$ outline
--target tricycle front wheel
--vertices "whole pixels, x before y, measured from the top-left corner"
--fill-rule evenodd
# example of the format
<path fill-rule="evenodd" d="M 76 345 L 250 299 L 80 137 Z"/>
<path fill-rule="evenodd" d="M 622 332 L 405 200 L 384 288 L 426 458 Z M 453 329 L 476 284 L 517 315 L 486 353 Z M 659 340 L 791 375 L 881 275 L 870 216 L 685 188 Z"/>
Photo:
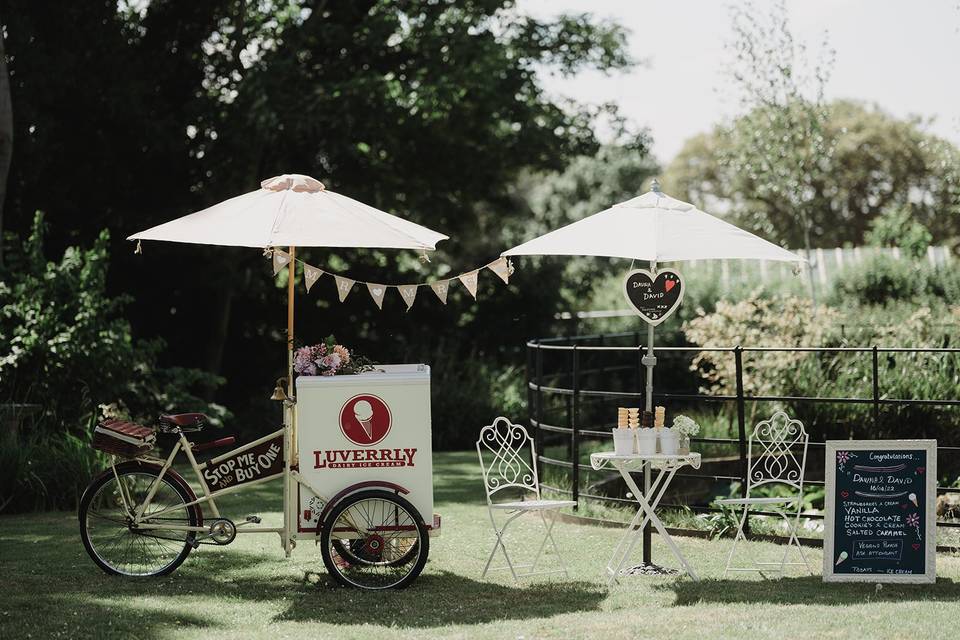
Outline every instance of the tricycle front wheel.
<path fill-rule="evenodd" d="M 410 502 L 398 495 L 384 490 L 367 490 L 349 496 L 334 507 L 321 526 L 320 544 L 323 560 L 330 574 L 343 585 L 364 589 L 375 590 L 406 587 L 423 571 L 429 551 L 429 539 L 427 530 L 420 515 Z"/>

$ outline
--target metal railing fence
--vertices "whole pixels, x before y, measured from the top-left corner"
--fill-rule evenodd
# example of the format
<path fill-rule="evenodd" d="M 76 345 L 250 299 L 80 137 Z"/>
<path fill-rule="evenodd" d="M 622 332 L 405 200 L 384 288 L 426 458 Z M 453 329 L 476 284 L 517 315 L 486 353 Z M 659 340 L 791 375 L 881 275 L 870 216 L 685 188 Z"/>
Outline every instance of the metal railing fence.
<path fill-rule="evenodd" d="M 692 443 L 736 447 L 739 472 L 735 475 L 696 473 L 677 473 L 679 477 L 739 482 L 743 496 L 747 486 L 747 404 L 760 402 L 787 403 L 793 406 L 817 403 L 870 406 L 874 429 L 878 427 L 885 407 L 960 407 L 960 398 L 892 398 L 883 392 L 880 373 L 881 356 L 895 354 L 923 354 L 960 355 L 960 348 L 865 347 L 736 347 L 665 346 L 654 348 L 658 356 L 668 354 L 727 353 L 734 359 L 734 394 L 718 394 L 684 391 L 654 391 L 654 401 L 725 403 L 735 404 L 736 438 L 691 438 Z M 578 505 L 584 500 L 634 504 L 632 500 L 582 491 L 581 472 L 598 473 L 581 461 L 580 450 L 584 441 L 611 437 L 612 421 L 583 419 L 585 403 L 600 402 L 602 414 L 606 401 L 644 403 L 644 370 L 641 361 L 645 349 L 639 331 L 613 334 L 598 334 L 533 340 L 526 343 L 526 361 L 529 420 L 536 439 L 538 455 L 537 466 L 542 478 L 544 466 L 570 470 L 570 489 L 544 484 L 545 489 L 569 495 Z M 850 354 L 869 358 L 869 392 L 868 397 L 760 395 L 749 394 L 744 391 L 744 355 L 752 353 Z M 960 446 L 956 443 L 940 445 L 938 440 L 938 469 L 960 468 Z M 566 443 L 567 460 L 545 455 L 544 440 L 549 434 L 556 434 Z M 718 512 L 722 509 L 707 505 L 684 505 L 661 503 L 663 507 L 685 507 L 696 513 Z M 551 419 L 544 405 L 562 399 L 562 420 Z M 564 366 L 545 368 L 544 359 L 555 354 L 566 356 Z M 611 388 L 592 388 L 582 383 L 589 378 L 601 380 Z M 937 486 L 937 494 L 960 493 L 960 487 Z M 823 479 L 804 478 L 805 486 L 824 486 Z M 960 528 L 960 522 L 937 521 L 938 527 Z M 585 367 L 584 357 L 599 355 L 605 357 Z M 810 441 L 812 451 L 825 448 L 825 441 Z M 823 514 L 806 514 L 811 519 L 823 519 Z M 773 515 L 760 511 L 751 511 L 751 515 Z M 611 344 L 628 338 L 631 344 Z M 612 363 L 606 356 L 614 356 Z"/>

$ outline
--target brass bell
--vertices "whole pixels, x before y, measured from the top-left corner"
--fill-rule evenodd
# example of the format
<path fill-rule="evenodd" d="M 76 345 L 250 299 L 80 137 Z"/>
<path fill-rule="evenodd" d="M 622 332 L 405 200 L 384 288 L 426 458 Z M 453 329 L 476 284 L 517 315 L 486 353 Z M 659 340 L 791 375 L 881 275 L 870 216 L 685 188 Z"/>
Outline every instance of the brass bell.
<path fill-rule="evenodd" d="M 285 377 L 282 377 L 277 379 L 275 388 L 272 395 L 271 395 L 270 399 L 276 401 L 285 401 L 289 399 L 284 388 L 287 380 Z"/>

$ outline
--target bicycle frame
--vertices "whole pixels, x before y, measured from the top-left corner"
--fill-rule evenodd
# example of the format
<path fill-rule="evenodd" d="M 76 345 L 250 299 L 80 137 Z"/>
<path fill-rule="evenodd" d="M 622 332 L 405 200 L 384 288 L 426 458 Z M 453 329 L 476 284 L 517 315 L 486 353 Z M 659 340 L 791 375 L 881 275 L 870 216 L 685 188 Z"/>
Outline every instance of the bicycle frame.
<path fill-rule="evenodd" d="M 295 524 L 296 508 L 291 499 L 298 484 L 302 485 L 319 497 L 326 504 L 330 499 L 301 477 L 300 472 L 291 468 L 293 427 L 288 423 L 282 428 L 259 439 L 219 455 L 204 463 L 198 463 L 193 452 L 193 445 L 182 430 L 177 429 L 178 440 L 165 460 L 146 458 L 137 458 L 143 462 L 155 463 L 162 462 L 160 471 L 148 490 L 146 498 L 140 505 L 133 505 L 132 500 L 125 492 L 116 471 L 116 465 L 112 462 L 111 467 L 120 487 L 120 496 L 126 511 L 133 515 L 133 524 L 140 526 L 164 476 L 169 472 L 178 454 L 183 451 L 191 466 L 203 495 L 187 503 L 164 509 L 150 514 L 151 520 L 173 510 L 207 503 L 214 519 L 222 517 L 215 498 L 241 491 L 278 478 L 283 477 L 283 525 L 279 527 L 248 526 L 247 522 L 235 523 L 237 533 L 279 533 L 286 557 L 288 558 L 298 536 Z M 217 490 L 211 490 L 202 471 L 277 438 L 283 435 L 282 453 L 283 461 L 282 471 Z M 151 523 L 144 523 L 143 530 L 169 530 L 207 533 L 209 527 Z"/>

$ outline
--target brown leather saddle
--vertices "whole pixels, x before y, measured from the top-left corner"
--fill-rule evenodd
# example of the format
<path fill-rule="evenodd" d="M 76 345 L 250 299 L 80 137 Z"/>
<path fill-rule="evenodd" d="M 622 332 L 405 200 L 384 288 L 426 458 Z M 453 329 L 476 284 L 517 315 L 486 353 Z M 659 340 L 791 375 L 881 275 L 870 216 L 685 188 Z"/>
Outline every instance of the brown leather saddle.
<path fill-rule="evenodd" d="M 182 413 L 180 414 L 161 414 L 158 419 L 158 423 L 162 426 L 184 428 L 197 431 L 201 430 L 209 420 L 205 414 L 199 413 Z"/>

